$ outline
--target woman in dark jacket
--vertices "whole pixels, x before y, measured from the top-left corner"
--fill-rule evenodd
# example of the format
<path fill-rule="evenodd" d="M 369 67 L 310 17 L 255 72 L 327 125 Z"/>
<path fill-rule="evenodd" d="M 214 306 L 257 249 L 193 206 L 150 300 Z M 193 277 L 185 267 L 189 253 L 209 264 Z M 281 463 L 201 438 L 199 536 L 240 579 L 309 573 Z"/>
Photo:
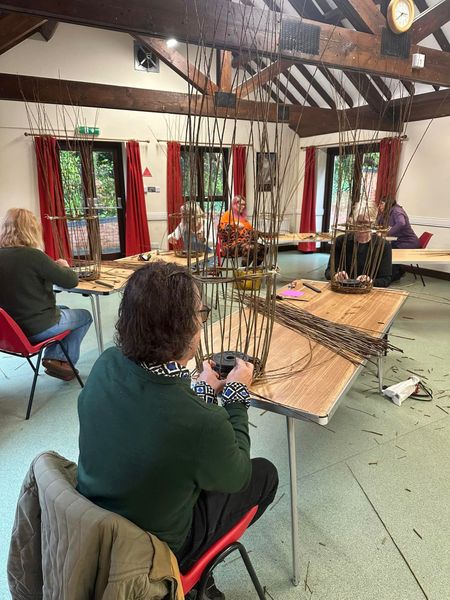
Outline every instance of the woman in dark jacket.
<path fill-rule="evenodd" d="M 24 209 L 15 208 L 7 211 L 0 230 L 0 305 L 18 324 L 32 343 L 37 343 L 69 329 L 71 332 L 62 342 L 73 364 L 76 364 L 79 358 L 81 342 L 92 321 L 90 312 L 83 309 L 70 309 L 64 306 L 57 306 L 53 289 L 53 285 L 69 288 L 75 287 L 79 281 L 77 275 L 64 259 L 53 260 L 40 249 L 42 245 L 41 228 L 33 213 Z M 42 362 L 48 375 L 68 381 L 76 377 L 59 345 L 53 344 L 46 348 Z"/>

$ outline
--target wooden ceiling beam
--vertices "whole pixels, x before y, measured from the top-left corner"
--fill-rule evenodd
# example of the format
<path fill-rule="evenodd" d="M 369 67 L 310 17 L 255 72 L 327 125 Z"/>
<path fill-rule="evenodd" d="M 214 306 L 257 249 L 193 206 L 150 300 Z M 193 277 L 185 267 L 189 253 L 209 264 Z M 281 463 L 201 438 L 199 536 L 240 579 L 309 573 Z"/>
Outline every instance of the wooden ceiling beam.
<path fill-rule="evenodd" d="M 58 26 L 58 21 L 51 20 L 47 20 L 39 29 L 39 32 L 45 40 L 45 41 L 49 42 L 52 38 Z"/>
<path fill-rule="evenodd" d="M 441 29 L 439 29 L 433 33 L 433 34 L 439 46 L 442 50 L 446 52 L 450 52 L 450 43 L 447 39 L 444 33 Z M 424 12 L 429 8 L 426 0 L 414 0 L 417 7 L 420 12 Z"/>
<path fill-rule="evenodd" d="M 386 25 L 386 20 L 373 2 L 372 0 L 334 0 L 336 6 L 340 9 L 342 13 L 358 31 L 369 33 L 374 33 L 379 34 Z"/>
<path fill-rule="evenodd" d="M 418 121 L 450 116 L 450 95 L 448 90 L 439 90 L 441 91 L 422 94 L 413 97 L 408 119 L 408 122 Z M 409 110 L 409 104 L 412 100 L 408 98 L 396 99 L 392 101 L 391 105 L 394 114 L 399 114 Z"/>
<path fill-rule="evenodd" d="M 334 101 L 326 91 L 322 87 L 315 78 L 305 66 L 301 64 L 297 63 L 295 67 L 305 78 L 311 86 L 331 108 L 335 109 L 336 105 Z"/>
<path fill-rule="evenodd" d="M 227 92 L 231 92 L 232 84 L 232 55 L 231 51 L 225 50 L 220 50 L 219 69 L 219 75 L 218 79 L 219 83 L 219 90 Z"/>
<path fill-rule="evenodd" d="M 434 33 L 440 29 L 442 25 L 446 24 L 450 19 L 450 0 L 442 0 L 437 4 L 428 8 L 419 14 L 415 19 L 411 28 L 411 42 L 417 44 L 428 36 Z"/>
<path fill-rule="evenodd" d="M 372 78 L 373 81 L 377 86 L 381 92 L 388 101 L 392 99 L 392 93 L 389 87 L 388 86 L 381 77 L 373 75 Z"/>
<path fill-rule="evenodd" d="M 180 52 L 174 48 L 168 48 L 166 42 L 162 39 L 149 36 L 142 36 L 134 35 L 133 38 L 141 45 L 149 51 L 154 53 L 167 65 L 196 89 L 202 93 L 207 94 L 212 94 L 218 91 L 218 86 L 208 77 L 191 63 Z"/>
<path fill-rule="evenodd" d="M 46 19 L 39 16 L 35 16 L 27 14 L 13 13 L 0 17 L 0 54 L 4 53 L 18 44 L 27 38 L 40 28 L 46 21 Z"/>
<path fill-rule="evenodd" d="M 353 106 L 353 101 L 351 97 L 345 89 L 341 82 L 337 80 L 335 76 L 330 72 L 330 70 L 324 67 L 319 67 L 319 70 L 334 88 L 336 91 L 351 109 Z"/>
<path fill-rule="evenodd" d="M 367 75 L 363 73 L 357 73 L 350 71 L 344 71 L 345 76 L 347 77 L 358 91 L 361 96 L 367 103 L 372 110 L 378 115 L 383 111 L 384 103 L 384 99 L 372 83 Z"/>
<path fill-rule="evenodd" d="M 216 106 L 213 96 L 178 93 L 93 83 L 7 74 L 0 74 L 0 100 L 22 101 L 112 109 L 150 112 L 208 116 L 220 118 L 234 118 L 244 120 L 267 120 L 273 122 L 280 121 L 276 103 L 263 103 L 240 99 L 235 108 L 225 108 Z"/>
<path fill-rule="evenodd" d="M 279 102 L 279 98 L 278 96 L 274 91 L 271 85 L 265 83 L 262 87 L 270 96 L 275 102 Z M 244 67 L 244 69 L 249 75 L 253 77 L 256 73 L 256 71 L 251 65 L 247 63 Z"/>
<path fill-rule="evenodd" d="M 381 54 L 381 36 L 352 30 L 298 18 L 283 16 L 268 10 L 250 9 L 243 5 L 223 0 L 205 0 L 128 0 L 126 11 L 120 3 L 109 4 L 106 11 L 103 4 L 81 0 L 62 2 L 58 0 L 0 0 L 0 9 L 27 12 L 63 21 L 167 38 L 174 37 L 179 40 L 232 50 L 254 50 L 263 54 L 335 68 L 348 69 L 394 78 L 410 80 L 430 84 L 450 86 L 450 54 L 421 46 L 419 51 L 425 55 L 425 67 L 419 71 L 411 69 L 411 57 L 401 59 Z M 301 23 L 312 25 L 320 28 L 318 54 L 313 55 L 280 47 L 280 30 L 284 23 L 295 26 Z M 419 52 L 418 45 L 411 45 L 410 53 Z M 270 36 L 264 35 L 265 30 L 273 32 Z"/>
<path fill-rule="evenodd" d="M 292 86 L 308 104 L 312 107 L 320 108 L 318 103 L 312 98 L 310 93 L 300 84 L 293 74 L 289 72 L 285 74 L 285 75 L 288 80 L 289 86 Z M 298 104 L 298 100 L 297 98 L 295 103 Z"/>
<path fill-rule="evenodd" d="M 259 87 L 277 78 L 280 73 L 288 69 L 293 64 L 292 61 L 282 60 L 278 60 L 260 70 L 253 76 L 249 79 L 243 82 L 233 90 L 233 93 L 242 98 L 247 96 L 257 89 Z"/>

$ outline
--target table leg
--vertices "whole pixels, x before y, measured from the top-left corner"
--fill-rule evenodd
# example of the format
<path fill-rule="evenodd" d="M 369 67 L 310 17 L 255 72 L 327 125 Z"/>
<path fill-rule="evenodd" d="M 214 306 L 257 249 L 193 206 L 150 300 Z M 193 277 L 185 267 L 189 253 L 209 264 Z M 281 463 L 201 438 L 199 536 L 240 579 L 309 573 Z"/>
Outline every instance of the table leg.
<path fill-rule="evenodd" d="M 100 351 L 100 345 L 98 329 L 97 313 L 95 299 L 94 301 L 94 297 L 91 293 L 89 296 L 91 303 L 91 308 L 93 319 L 96 336 L 97 340 L 97 344 Z"/>
<path fill-rule="evenodd" d="M 379 391 L 382 395 L 383 391 L 383 356 L 379 356 L 378 358 L 377 367 L 377 375 L 378 379 Z"/>
<path fill-rule="evenodd" d="M 292 545 L 293 569 L 293 574 L 292 583 L 296 586 L 300 584 L 299 573 L 299 540 L 298 517 L 297 477 L 296 455 L 295 432 L 295 419 L 292 417 L 287 417 L 288 448 L 289 452 L 290 484 L 291 506 L 291 523 Z"/>
<path fill-rule="evenodd" d="M 97 328 L 98 344 L 99 352 L 102 353 L 104 349 L 103 342 L 102 326 L 101 317 L 100 299 L 99 295 L 95 295 L 96 311 L 97 324 Z"/>

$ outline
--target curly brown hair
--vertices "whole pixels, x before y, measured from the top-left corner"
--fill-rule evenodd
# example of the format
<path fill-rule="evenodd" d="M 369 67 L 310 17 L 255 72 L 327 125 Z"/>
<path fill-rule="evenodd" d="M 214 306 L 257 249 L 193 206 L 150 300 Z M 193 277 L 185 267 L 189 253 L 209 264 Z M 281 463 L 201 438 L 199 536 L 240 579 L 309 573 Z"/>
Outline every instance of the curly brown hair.
<path fill-rule="evenodd" d="M 158 261 L 147 265 L 134 273 L 130 278 L 125 288 L 119 309 L 119 316 L 116 326 L 116 343 L 126 357 L 136 362 L 145 362 L 149 364 L 159 364 L 173 360 L 178 360 L 185 355 L 192 340 L 199 328 L 198 309 L 200 293 L 197 283 L 188 270 L 175 264 Z"/>

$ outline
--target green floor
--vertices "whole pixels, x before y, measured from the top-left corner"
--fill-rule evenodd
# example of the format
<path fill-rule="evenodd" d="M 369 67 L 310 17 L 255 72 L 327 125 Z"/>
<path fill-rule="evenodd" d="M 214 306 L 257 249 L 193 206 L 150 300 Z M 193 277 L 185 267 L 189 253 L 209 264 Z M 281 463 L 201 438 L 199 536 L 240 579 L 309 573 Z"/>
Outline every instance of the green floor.
<path fill-rule="evenodd" d="M 291 553 L 288 462 L 285 418 L 271 413 L 250 408 L 253 456 L 263 455 L 275 462 L 280 474 L 280 489 L 273 507 L 243 538 L 269 599 L 358 600 L 413 600 L 425 598 L 443 600 L 450 598 L 450 339 L 450 282 L 426 278 L 426 288 L 409 273 L 399 284 L 411 294 L 394 324 L 392 342 L 404 349 L 404 355 L 390 354 L 386 361 L 386 378 L 390 383 L 409 377 L 408 368 L 425 376 L 435 395 L 432 403 L 407 400 L 400 409 L 378 395 L 373 367 L 365 370 L 343 400 L 327 428 L 304 422 L 296 421 L 301 562 L 301 584 L 296 588 L 291 585 Z M 65 383 L 43 376 L 39 378 L 32 418 L 27 422 L 23 420 L 32 372 L 25 362 L 0 354 L 0 600 L 9 598 L 5 571 L 9 539 L 18 492 L 24 475 L 33 457 L 42 450 L 52 449 L 76 461 L 78 430 L 76 400 L 79 390 L 75 382 Z M 223 589 L 228 600 L 248 600 L 256 598 L 240 561 L 232 558 L 217 570 L 218 586 Z M 294 252 L 283 252 L 280 257 L 282 275 L 288 279 L 302 276 L 320 279 L 326 258 L 322 255 L 304 256 Z M 119 295 L 102 299 L 106 344 L 111 343 Z M 91 330 L 83 346 L 83 358 L 78 365 L 85 378 L 97 356 L 95 335 Z M 73 307 L 90 307 L 87 299 L 65 293 L 59 300 Z"/>

